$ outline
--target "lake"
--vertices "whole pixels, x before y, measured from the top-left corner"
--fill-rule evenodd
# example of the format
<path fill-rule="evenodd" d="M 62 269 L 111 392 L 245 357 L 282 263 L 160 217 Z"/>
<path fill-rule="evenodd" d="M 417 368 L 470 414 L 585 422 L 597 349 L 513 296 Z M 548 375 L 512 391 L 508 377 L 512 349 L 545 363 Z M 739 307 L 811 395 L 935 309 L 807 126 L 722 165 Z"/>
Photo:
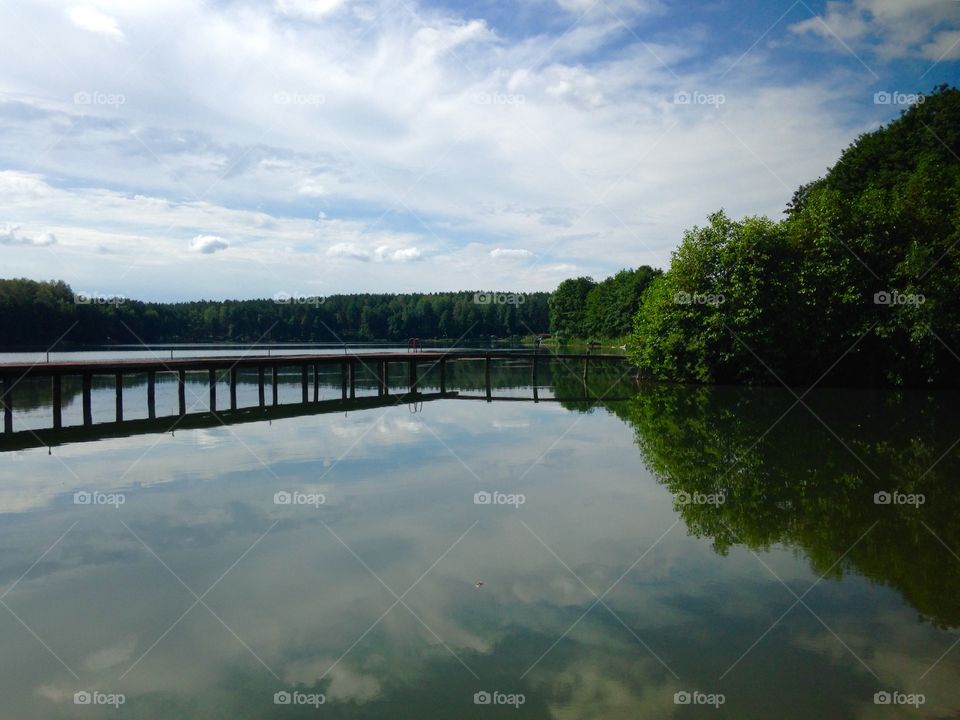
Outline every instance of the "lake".
<path fill-rule="evenodd" d="M 610 367 L 583 380 L 579 368 L 555 362 L 541 374 L 534 403 L 529 364 L 518 361 L 496 367 L 492 403 L 482 399 L 483 363 L 452 363 L 447 387 L 478 399 L 458 398 L 127 437 L 0 453 L 0 682 L 4 718 L 237 718 L 827 718 L 956 717 L 960 712 L 960 455 L 957 393 L 815 390 L 800 400 L 786 390 L 638 385 Z M 17 430 L 50 424 L 45 385 L 18 386 Z M 142 379 L 128 380 L 126 417 L 146 417 Z M 94 418 L 111 418 L 112 378 L 93 390 Z M 158 415 L 176 413 L 176 383 L 158 378 Z M 65 383 L 64 423 L 79 424 L 78 388 Z M 190 406 L 202 411 L 207 387 L 199 374 L 188 383 Z M 298 402 L 299 375 L 282 376 L 281 402 Z M 240 404 L 256 404 L 255 377 L 240 377 Z M 323 377 L 322 398 L 340 397 L 340 378 Z M 365 379 L 359 395 L 377 394 L 372 378 Z"/>

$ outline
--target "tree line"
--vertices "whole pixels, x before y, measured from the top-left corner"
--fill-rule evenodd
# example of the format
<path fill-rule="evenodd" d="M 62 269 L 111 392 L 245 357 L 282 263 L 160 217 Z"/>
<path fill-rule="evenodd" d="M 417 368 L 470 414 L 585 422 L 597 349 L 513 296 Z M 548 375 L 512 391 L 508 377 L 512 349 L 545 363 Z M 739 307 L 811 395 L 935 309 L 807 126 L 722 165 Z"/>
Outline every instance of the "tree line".
<path fill-rule="evenodd" d="M 521 337 L 547 332 L 549 322 L 548 293 L 508 294 L 462 292 L 399 294 L 349 294 L 324 297 L 279 297 L 271 299 L 184 302 L 174 303 L 143 302 L 124 298 L 79 296 L 63 281 L 39 282 L 26 279 L 0 280 L 0 341 L 5 346 L 46 346 L 64 334 L 64 344 L 203 342 L 282 342 L 405 341 L 410 337 L 455 339 L 495 336 L 499 338 Z"/>

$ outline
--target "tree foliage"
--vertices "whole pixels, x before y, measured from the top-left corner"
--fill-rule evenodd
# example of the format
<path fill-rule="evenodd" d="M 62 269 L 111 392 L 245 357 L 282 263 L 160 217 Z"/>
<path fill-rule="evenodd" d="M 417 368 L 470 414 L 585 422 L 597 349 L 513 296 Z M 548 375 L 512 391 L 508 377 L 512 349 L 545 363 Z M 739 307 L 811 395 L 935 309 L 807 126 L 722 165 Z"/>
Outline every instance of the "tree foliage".
<path fill-rule="evenodd" d="M 887 126 L 857 138 L 825 176 L 798 189 L 780 222 L 754 217 L 732 222 L 722 211 L 710 216 L 708 226 L 688 231 L 672 257 L 670 268 L 647 292 L 635 319 L 629 354 L 650 377 L 682 381 L 812 383 L 826 374 L 833 383 L 911 385 L 956 383 L 960 375 L 960 312 L 955 298 L 960 285 L 960 90 L 943 86 Z M 722 296 L 722 302 L 697 302 L 703 296 Z"/>
<path fill-rule="evenodd" d="M 643 293 L 649 285 L 661 272 L 648 266 L 642 266 L 633 270 L 625 269 L 598 283 L 588 276 L 562 281 L 550 298 L 550 323 L 551 331 L 567 338 L 617 338 L 626 336 L 630 331 L 633 317 L 639 307 Z"/>

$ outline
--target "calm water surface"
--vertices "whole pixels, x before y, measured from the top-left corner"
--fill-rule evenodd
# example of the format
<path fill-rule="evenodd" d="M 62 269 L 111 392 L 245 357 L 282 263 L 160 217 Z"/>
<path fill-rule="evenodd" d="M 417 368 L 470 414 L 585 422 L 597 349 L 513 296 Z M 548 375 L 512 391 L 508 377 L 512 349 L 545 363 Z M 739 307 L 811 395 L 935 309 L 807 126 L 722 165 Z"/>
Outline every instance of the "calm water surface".
<path fill-rule="evenodd" d="M 540 402 L 453 400 L 98 441 L 0 454 L 0 716 L 7 718 L 487 718 L 867 718 L 960 717 L 960 541 L 956 395 L 814 390 L 800 405 L 787 390 L 644 388 L 591 375 L 585 402 L 578 368 L 555 367 L 541 378 Z M 495 397 L 530 397 L 529 368 L 517 364 L 494 373 Z M 43 387 L 23 387 L 18 429 L 50 422 Z M 451 388 L 478 395 L 483 370 L 464 366 L 452 373 Z M 120 708 L 75 705 L 75 692 L 123 694 Z M 94 389 L 94 418 L 112 419 L 113 385 Z M 875 704 L 876 692 L 923 695 L 917 706 Z M 141 417 L 143 388 L 131 380 L 127 417 Z M 160 384 L 157 412 L 175 411 L 175 387 Z M 76 492 L 98 492 L 114 505 L 74 504 Z M 198 377 L 187 398 L 199 411 L 206 388 Z M 298 378 L 291 375 L 280 396 L 287 401 L 299 398 Z M 476 704 L 477 692 L 521 705 Z M 256 401 L 256 385 L 241 384 L 241 404 Z M 289 493 L 306 504 L 277 504 L 276 493 Z M 339 396 L 339 378 L 330 378 L 324 397 Z M 275 704 L 275 693 L 297 693 L 291 705 Z M 874 500 L 884 492 L 899 492 L 888 505 Z M 319 707 L 294 704 L 323 696 Z"/>

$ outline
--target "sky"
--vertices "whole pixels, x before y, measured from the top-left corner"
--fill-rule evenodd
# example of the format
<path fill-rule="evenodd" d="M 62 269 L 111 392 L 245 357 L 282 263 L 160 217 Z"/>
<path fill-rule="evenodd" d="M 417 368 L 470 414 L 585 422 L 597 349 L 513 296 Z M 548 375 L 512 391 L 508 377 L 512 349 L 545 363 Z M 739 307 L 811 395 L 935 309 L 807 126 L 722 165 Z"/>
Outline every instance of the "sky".
<path fill-rule="evenodd" d="M 587 275 L 599 280 L 625 267 L 666 266 L 683 233 L 721 208 L 734 217 L 758 214 L 779 217 L 796 187 L 821 175 L 857 136 L 889 121 L 940 83 L 960 80 L 960 3 L 956 0 L 715 0 L 476 0 L 470 3 L 412 0 L 99 0 L 9 0 L 0 11 L 0 276 L 66 280 L 78 292 L 163 301 L 344 293 L 498 289 L 505 291 L 552 290 L 564 278 Z"/>

